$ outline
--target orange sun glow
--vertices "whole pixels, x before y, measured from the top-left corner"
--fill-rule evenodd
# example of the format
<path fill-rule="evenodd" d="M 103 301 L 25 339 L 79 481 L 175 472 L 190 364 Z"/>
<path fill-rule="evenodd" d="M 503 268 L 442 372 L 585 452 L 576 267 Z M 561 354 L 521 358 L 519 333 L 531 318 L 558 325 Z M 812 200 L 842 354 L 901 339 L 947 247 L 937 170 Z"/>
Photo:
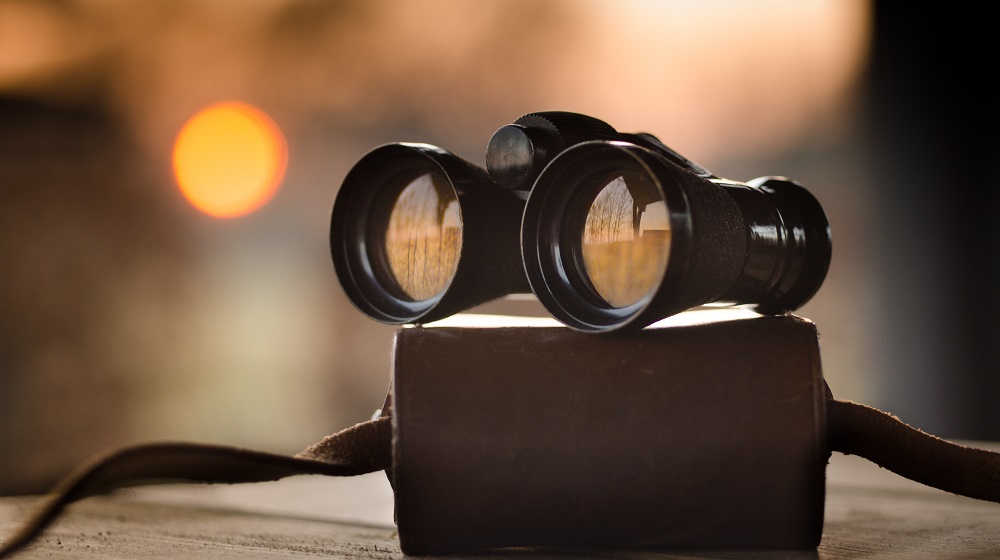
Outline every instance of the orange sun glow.
<path fill-rule="evenodd" d="M 287 165 L 287 147 L 280 129 L 263 111 L 247 104 L 229 101 L 208 106 L 189 119 L 177 135 L 173 151 L 173 169 L 178 186 L 188 201 L 202 212 L 220 218 L 230 218 L 248 214 L 260 208 L 272 198 L 280 186 Z"/>

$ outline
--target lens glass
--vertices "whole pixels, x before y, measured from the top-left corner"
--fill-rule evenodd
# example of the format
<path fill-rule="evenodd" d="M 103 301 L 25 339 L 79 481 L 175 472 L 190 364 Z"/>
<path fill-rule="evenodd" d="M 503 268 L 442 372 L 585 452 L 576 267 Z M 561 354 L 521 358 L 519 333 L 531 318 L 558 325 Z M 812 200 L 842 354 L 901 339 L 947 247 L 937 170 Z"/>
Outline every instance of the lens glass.
<path fill-rule="evenodd" d="M 392 205 L 386 225 L 384 241 L 385 256 L 391 276 L 405 296 L 416 301 L 426 300 L 439 294 L 449 285 L 456 272 L 462 241 L 462 222 L 457 198 L 448 181 L 438 174 L 427 173 L 410 180 L 400 191 Z"/>
<path fill-rule="evenodd" d="M 658 286 L 666 269 L 670 248 L 671 233 L 667 207 L 663 196 L 645 175 L 633 172 L 625 172 L 601 181 L 596 196 L 590 204 L 581 238 L 581 254 L 587 278 L 599 297 L 614 307 L 626 307 L 639 301 Z"/>

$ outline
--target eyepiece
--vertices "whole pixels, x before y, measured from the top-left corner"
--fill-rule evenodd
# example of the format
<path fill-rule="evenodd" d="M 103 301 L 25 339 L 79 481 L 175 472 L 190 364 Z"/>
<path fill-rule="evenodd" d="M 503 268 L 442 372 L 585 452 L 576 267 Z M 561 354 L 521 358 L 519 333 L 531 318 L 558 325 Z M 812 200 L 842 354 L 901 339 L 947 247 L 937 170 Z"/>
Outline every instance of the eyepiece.
<path fill-rule="evenodd" d="M 508 293 L 527 291 L 517 243 L 520 214 L 524 202 L 494 185 L 484 170 L 444 150 L 431 145 L 398 143 L 376 148 L 363 157 L 347 174 L 334 204 L 330 235 L 332 256 L 338 277 L 353 304 L 375 320 L 391 324 L 430 322 Z"/>
<path fill-rule="evenodd" d="M 522 228 L 522 256 L 531 287 L 545 307 L 564 324 L 581 331 L 603 331 L 641 327 L 678 312 L 707 303 L 754 304 L 762 313 L 782 313 L 795 309 L 811 297 L 825 278 L 830 256 L 829 226 L 818 202 L 802 187 L 781 178 L 769 178 L 753 185 L 718 179 L 681 165 L 662 154 L 627 142 L 593 141 L 570 147 L 553 159 L 537 179 L 525 207 Z"/>
<path fill-rule="evenodd" d="M 782 314 L 799 308 L 813 297 L 825 279 L 832 255 L 832 238 L 827 218 L 818 200 L 802 185 L 783 177 L 761 177 L 747 182 L 747 186 L 726 185 L 727 192 L 737 200 L 743 210 L 751 240 L 751 251 L 741 279 L 722 299 L 737 302 L 757 302 L 755 309 L 762 314 Z"/>

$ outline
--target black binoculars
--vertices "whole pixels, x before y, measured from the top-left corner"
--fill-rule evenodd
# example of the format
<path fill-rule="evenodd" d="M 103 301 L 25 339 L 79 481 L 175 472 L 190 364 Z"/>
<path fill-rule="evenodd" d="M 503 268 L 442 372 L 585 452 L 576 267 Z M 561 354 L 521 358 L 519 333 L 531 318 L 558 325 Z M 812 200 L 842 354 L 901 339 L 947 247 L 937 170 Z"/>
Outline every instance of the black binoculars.
<path fill-rule="evenodd" d="M 532 292 L 552 315 L 570 328 L 588 332 L 643 327 L 679 312 L 703 305 L 750 305 L 761 314 L 780 314 L 796 310 L 814 295 L 827 275 L 832 249 L 829 224 L 821 205 L 804 187 L 784 177 L 762 177 L 744 183 L 716 177 L 646 133 L 622 133 L 600 120 L 574 112 L 530 113 L 497 130 L 488 144 L 485 169 L 438 147 L 415 143 L 389 143 L 367 153 L 347 174 L 334 203 L 330 234 L 332 257 L 339 280 L 354 305 L 374 320 L 389 324 L 428 323 L 509 294 Z"/>

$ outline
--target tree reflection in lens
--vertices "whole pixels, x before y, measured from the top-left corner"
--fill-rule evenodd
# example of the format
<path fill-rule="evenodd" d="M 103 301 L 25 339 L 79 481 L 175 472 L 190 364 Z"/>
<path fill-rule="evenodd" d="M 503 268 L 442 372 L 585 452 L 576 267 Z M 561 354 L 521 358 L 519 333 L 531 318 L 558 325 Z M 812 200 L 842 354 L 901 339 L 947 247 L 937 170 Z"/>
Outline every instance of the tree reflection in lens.
<path fill-rule="evenodd" d="M 456 196 L 446 180 L 434 174 L 424 174 L 411 181 L 399 194 L 391 211 L 385 235 L 385 250 L 390 270 L 398 285 L 407 296 L 417 301 L 429 299 L 443 291 L 450 283 L 455 273 L 461 248 L 462 223 Z"/>
<path fill-rule="evenodd" d="M 634 173 L 624 173 L 607 182 L 596 196 L 589 209 L 581 239 L 581 252 L 587 277 L 600 297 L 613 307 L 624 307 L 638 302 L 659 284 L 666 268 L 670 246 L 670 228 L 666 204 L 658 190 L 641 175 Z"/>

